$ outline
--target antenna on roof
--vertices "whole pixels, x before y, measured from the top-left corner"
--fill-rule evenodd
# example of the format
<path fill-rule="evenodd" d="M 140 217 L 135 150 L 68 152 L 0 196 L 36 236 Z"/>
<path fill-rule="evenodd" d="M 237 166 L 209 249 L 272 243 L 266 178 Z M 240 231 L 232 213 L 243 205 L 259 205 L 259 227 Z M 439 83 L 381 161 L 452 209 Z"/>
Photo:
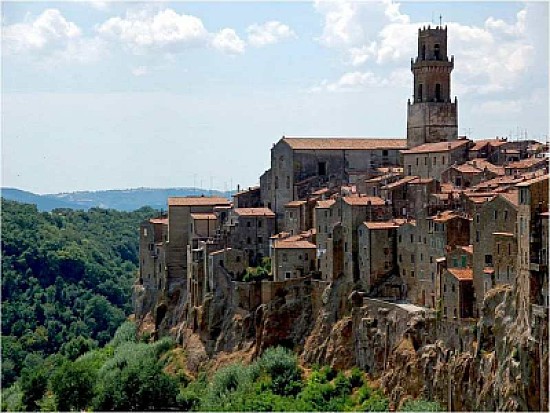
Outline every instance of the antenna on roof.
<path fill-rule="evenodd" d="M 439 18 L 439 25 L 441 29 L 442 26 L 442 16 L 440 13 Z"/>

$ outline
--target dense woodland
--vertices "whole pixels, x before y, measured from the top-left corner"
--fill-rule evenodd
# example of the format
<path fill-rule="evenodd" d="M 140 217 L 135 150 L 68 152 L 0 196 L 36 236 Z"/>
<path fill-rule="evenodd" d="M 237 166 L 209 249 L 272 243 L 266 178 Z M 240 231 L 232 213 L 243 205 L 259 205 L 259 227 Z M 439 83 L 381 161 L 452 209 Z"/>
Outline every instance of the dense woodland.
<path fill-rule="evenodd" d="M 141 221 L 155 215 L 154 209 L 144 208 L 131 213 L 93 208 L 88 211 L 58 209 L 51 212 L 38 212 L 35 206 L 2 200 L 2 387 L 9 386 L 20 374 L 22 368 L 55 353 L 60 353 L 72 357 L 91 348 L 104 345 L 112 338 L 115 331 L 131 312 L 131 285 L 138 269 L 139 225 Z"/>
<path fill-rule="evenodd" d="M 2 209 L 2 410 L 19 411 L 119 410 L 288 411 L 385 411 L 390 408 L 388 400 L 366 380 L 365 374 L 358 369 L 340 373 L 328 367 L 315 366 L 307 371 L 300 366 L 294 353 L 281 347 L 268 349 L 261 357 L 249 365 L 234 364 L 193 378 L 185 370 L 185 352 L 168 338 L 152 343 L 137 336 L 135 324 L 125 320 L 131 311 L 131 286 L 138 267 L 138 228 L 141 221 L 156 214 L 154 210 L 145 208 L 130 213 L 93 208 L 87 212 L 62 209 L 39 213 L 35 206 L 3 200 Z M 409 400 L 402 409 L 412 411 L 441 410 L 436 403 Z"/>

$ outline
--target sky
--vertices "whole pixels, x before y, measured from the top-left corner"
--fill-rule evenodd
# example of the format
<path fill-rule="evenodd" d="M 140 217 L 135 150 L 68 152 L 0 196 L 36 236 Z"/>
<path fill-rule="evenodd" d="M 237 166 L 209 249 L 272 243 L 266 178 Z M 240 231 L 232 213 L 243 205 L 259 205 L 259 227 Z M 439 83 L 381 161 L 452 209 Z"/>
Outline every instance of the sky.
<path fill-rule="evenodd" d="M 406 107 L 413 90 L 410 59 L 416 55 L 417 28 L 442 22 L 448 27 L 448 53 L 454 55 L 451 94 L 458 97 L 459 134 L 475 139 L 501 136 L 516 139 L 524 136 L 544 141 L 548 134 L 548 2 L 440 2 L 343 1 L 299 2 L 46 2 L 2 2 L 2 186 L 19 188 L 41 194 L 86 190 L 197 186 L 224 190 L 253 185 L 270 165 L 270 147 L 284 136 L 406 137 Z"/>

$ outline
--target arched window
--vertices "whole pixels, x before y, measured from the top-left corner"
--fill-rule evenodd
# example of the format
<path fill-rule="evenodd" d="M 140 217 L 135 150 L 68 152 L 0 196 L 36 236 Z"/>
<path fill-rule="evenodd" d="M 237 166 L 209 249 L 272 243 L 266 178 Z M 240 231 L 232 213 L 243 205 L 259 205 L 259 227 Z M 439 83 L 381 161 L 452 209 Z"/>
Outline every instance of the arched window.
<path fill-rule="evenodd" d="M 426 47 L 424 44 L 422 47 L 422 60 L 425 60 L 426 58 Z"/>
<path fill-rule="evenodd" d="M 441 100 L 441 85 L 438 83 L 437 82 L 435 89 L 435 97 L 437 102 L 440 102 Z"/>
<path fill-rule="evenodd" d="M 421 102 L 422 102 L 423 98 L 423 85 L 421 84 L 419 84 L 418 89 L 418 101 Z"/>
<path fill-rule="evenodd" d="M 435 60 L 440 60 L 440 45 L 436 43 L 434 46 L 434 56 Z"/>

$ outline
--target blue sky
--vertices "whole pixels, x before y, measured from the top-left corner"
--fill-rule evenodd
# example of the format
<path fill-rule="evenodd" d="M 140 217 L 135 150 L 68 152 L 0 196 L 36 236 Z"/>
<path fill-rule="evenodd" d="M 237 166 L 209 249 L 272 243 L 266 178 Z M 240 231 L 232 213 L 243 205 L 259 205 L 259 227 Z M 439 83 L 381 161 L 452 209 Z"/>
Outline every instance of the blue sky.
<path fill-rule="evenodd" d="M 406 102 L 411 94 L 410 58 L 415 54 L 417 28 L 442 17 L 449 34 L 449 53 L 455 55 L 452 94 L 459 97 L 459 132 L 477 138 L 517 135 L 526 129 L 529 137 L 544 139 L 548 132 L 548 4 L 511 2 L 325 2 L 158 2 L 154 3 L 60 2 L 3 2 L 2 103 L 2 184 L 41 193 L 139 187 L 191 186 L 195 183 L 222 189 L 256 184 L 260 174 L 269 167 L 269 148 L 283 135 L 405 137 Z"/>

